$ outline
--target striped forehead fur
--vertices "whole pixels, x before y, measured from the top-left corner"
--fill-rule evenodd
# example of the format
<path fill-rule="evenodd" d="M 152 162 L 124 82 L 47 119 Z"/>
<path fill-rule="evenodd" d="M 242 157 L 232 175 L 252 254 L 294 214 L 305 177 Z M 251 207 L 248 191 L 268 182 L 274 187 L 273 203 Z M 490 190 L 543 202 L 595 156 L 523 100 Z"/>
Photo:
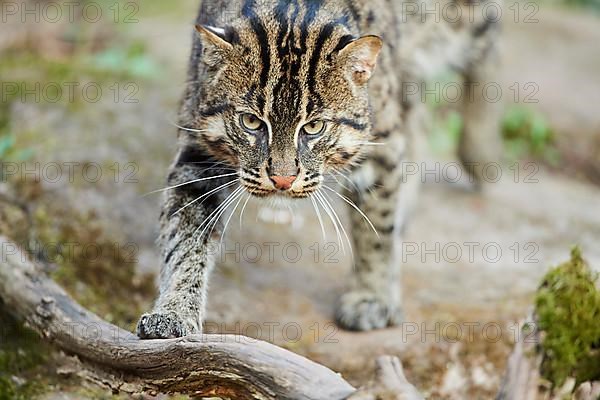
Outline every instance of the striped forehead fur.
<path fill-rule="evenodd" d="M 289 0 L 246 0 L 240 9 L 233 11 L 231 3 L 221 3 L 225 8 L 210 17 L 203 17 L 196 48 L 204 50 L 199 53 L 198 64 L 203 81 L 196 93 L 190 93 L 199 110 L 193 125 L 206 132 L 198 137 L 215 157 L 225 153 L 224 148 L 229 143 L 228 160 L 239 158 L 240 162 L 235 164 L 258 166 L 270 159 L 281 160 L 292 170 L 292 164 L 299 164 L 314 172 L 323 172 L 327 164 L 349 164 L 360 157 L 361 143 L 370 140 L 370 113 L 367 85 L 354 83 L 347 64 L 339 55 L 360 36 L 355 10 L 348 6 L 351 1 Z M 244 113 L 253 114 L 264 121 L 268 129 L 268 138 L 260 140 L 244 133 L 239 127 L 239 117 Z M 327 133 L 317 140 L 301 139 L 299 134 L 304 125 L 317 120 L 327 122 Z M 212 130 L 214 118 L 224 120 L 224 130 Z M 234 13 L 238 16 L 221 25 L 222 15 Z M 214 137 L 222 137 L 217 148 Z"/>
<path fill-rule="evenodd" d="M 280 1 L 276 3 L 247 1 L 242 10 L 242 17 L 233 27 L 240 36 L 241 44 L 247 46 L 253 54 L 258 55 L 260 63 L 256 66 L 260 71 L 259 90 L 263 92 L 258 94 L 258 106 L 264 117 L 268 117 L 265 111 L 269 110 L 289 108 L 305 112 L 302 117 L 306 119 L 320 105 L 318 99 L 320 94 L 316 87 L 319 80 L 317 75 L 328 66 L 324 64 L 341 45 L 349 42 L 356 32 L 350 13 L 345 9 L 338 6 L 326 6 L 330 4 L 311 0 L 303 2 Z M 281 104 L 284 100 L 289 107 L 273 107 Z M 285 114 L 274 117 L 286 118 Z"/>

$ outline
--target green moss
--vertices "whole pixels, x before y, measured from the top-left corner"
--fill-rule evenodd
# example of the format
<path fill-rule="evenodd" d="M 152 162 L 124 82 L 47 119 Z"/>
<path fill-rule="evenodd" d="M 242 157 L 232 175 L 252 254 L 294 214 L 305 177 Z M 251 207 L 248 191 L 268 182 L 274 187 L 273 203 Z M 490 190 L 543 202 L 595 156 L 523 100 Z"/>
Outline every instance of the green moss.
<path fill-rule="evenodd" d="M 148 302 L 154 296 L 154 279 L 150 274 L 140 276 L 136 273 L 138 252 L 136 245 L 110 237 L 104 232 L 96 215 L 92 212 L 83 215 L 69 210 L 51 210 L 41 207 L 35 212 L 35 219 L 45 257 L 59 266 L 51 276 L 60 284 L 80 303 L 103 318 L 126 329 L 133 329 L 141 312 L 149 306 Z"/>
<path fill-rule="evenodd" d="M 542 375 L 556 387 L 560 387 L 568 377 L 575 377 L 577 383 L 587 381 L 600 379 L 600 292 L 595 285 L 599 276 L 591 271 L 583 259 L 579 249 L 575 248 L 572 252 L 570 261 L 566 262 L 551 270 L 546 276 L 536 295 L 536 310 L 539 320 L 539 329 L 544 332 L 542 345 L 544 357 L 542 367 Z"/>
<path fill-rule="evenodd" d="M 25 400 L 43 392 L 45 386 L 38 374 L 48 359 L 51 350 L 39 337 L 35 332 L 25 328 L 2 309 L 3 305 L 0 302 L 0 400 Z"/>

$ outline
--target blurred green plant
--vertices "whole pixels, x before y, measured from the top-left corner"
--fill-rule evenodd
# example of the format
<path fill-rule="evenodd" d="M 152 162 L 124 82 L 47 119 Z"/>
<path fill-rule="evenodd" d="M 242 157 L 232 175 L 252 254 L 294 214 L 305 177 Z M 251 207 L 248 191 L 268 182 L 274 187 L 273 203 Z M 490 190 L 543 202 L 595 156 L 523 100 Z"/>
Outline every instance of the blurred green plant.
<path fill-rule="evenodd" d="M 508 108 L 501 120 L 502 134 L 505 146 L 505 150 L 509 158 L 518 159 L 529 157 L 538 158 L 556 167 L 560 160 L 559 154 L 554 143 L 554 133 L 544 116 L 528 108 L 520 106 L 515 106 Z M 433 112 L 432 127 L 429 137 L 430 148 L 437 154 L 444 154 L 456 152 L 458 147 L 464 126 L 464 121 L 457 108 L 457 104 L 448 102 L 445 98 L 443 91 L 447 84 L 460 82 L 461 78 L 457 73 L 446 73 L 440 75 L 437 79 L 427 84 L 428 90 L 439 88 L 437 92 L 433 91 L 427 93 L 425 98 L 428 108 Z"/>
<path fill-rule="evenodd" d="M 570 260 L 551 270 L 545 277 L 536 295 L 535 304 L 539 322 L 538 329 L 544 332 L 542 347 L 544 356 L 542 366 L 542 375 L 557 387 L 561 387 L 568 377 L 574 377 L 577 383 L 600 380 L 600 291 L 597 287 L 598 274 L 592 272 L 582 257 L 580 249 L 575 247 L 572 251 Z"/>
<path fill-rule="evenodd" d="M 6 134 L 0 135 L 0 162 L 21 162 L 29 160 L 34 154 L 32 149 L 21 149 L 17 148 L 16 141 L 16 135 L 8 133 L 10 134 Z M 0 169 L 0 178 L 2 178 L 2 173 Z"/>
<path fill-rule="evenodd" d="M 100 52 L 90 55 L 87 59 L 87 63 L 89 67 L 100 71 L 117 73 L 130 77 L 151 79 L 159 77 L 160 73 L 160 69 L 156 63 L 147 52 L 145 43 L 139 41 L 135 41 L 127 47 L 110 47 Z"/>
<path fill-rule="evenodd" d="M 527 108 L 516 106 L 508 109 L 502 121 L 502 132 L 507 152 L 509 156 L 516 159 L 531 156 L 540 158 L 552 165 L 557 165 L 560 160 L 559 154 L 554 144 L 554 133 L 543 116 Z"/>
<path fill-rule="evenodd" d="M 569 7 L 578 8 L 590 9 L 595 11 L 596 12 L 600 12 L 600 0 L 561 0 L 561 2 L 565 5 Z"/>
<path fill-rule="evenodd" d="M 448 110 L 438 110 L 432 123 L 432 129 L 429 135 L 429 143 L 430 147 L 435 153 L 440 154 L 455 152 L 459 143 L 463 128 L 463 119 L 459 112 Z"/>
<path fill-rule="evenodd" d="M 509 158 L 516 159 L 531 157 L 540 159 L 556 167 L 560 161 L 560 155 L 554 143 L 554 133 L 543 116 L 526 108 L 518 107 L 513 107 L 508 109 L 501 121 L 502 134 L 506 153 Z M 432 121 L 432 128 L 428 138 L 430 147 L 436 154 L 445 154 L 457 151 L 464 124 L 463 116 L 458 112 L 443 105 L 437 104 L 430 104 L 434 117 Z"/>

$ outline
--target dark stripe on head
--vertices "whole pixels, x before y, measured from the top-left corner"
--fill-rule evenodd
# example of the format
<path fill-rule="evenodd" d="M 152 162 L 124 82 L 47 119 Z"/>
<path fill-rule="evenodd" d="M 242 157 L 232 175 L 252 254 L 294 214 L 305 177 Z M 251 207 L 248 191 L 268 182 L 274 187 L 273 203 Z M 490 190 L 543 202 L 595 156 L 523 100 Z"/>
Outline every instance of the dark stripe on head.
<path fill-rule="evenodd" d="M 309 94 L 311 98 L 318 100 L 316 105 L 317 107 L 321 106 L 321 100 L 319 94 L 315 91 L 316 73 L 317 67 L 323 51 L 324 44 L 330 37 L 334 31 L 338 23 L 333 22 L 327 24 L 321 28 L 320 32 L 314 47 L 309 66 L 308 79 Z M 307 110 L 309 114 L 314 110 L 312 109 Z M 315 107 L 314 100 L 311 108 Z"/>
<path fill-rule="evenodd" d="M 302 53 L 306 53 L 308 37 L 309 33 L 309 28 L 316 16 L 319 10 L 322 5 L 322 0 L 306 0 L 305 4 L 306 12 L 300 29 L 301 33 L 301 39 Z"/>
<path fill-rule="evenodd" d="M 287 0 L 280 0 L 275 9 L 275 17 L 280 27 L 277 43 L 278 45 L 278 51 L 282 65 L 282 71 L 287 72 L 289 77 L 294 77 L 299 70 L 299 58 L 302 52 L 296 49 L 294 28 L 300 9 L 298 2 L 291 2 Z M 293 7 L 293 14 L 288 18 L 289 7 Z"/>
<path fill-rule="evenodd" d="M 245 101 L 249 103 L 253 100 L 256 93 L 257 89 L 258 88 L 256 84 L 253 84 L 250 88 L 249 90 L 244 97 Z"/>
<path fill-rule="evenodd" d="M 200 115 L 203 117 L 209 117 L 214 116 L 218 114 L 220 114 L 232 108 L 232 105 L 228 103 L 224 103 L 226 104 L 221 104 L 210 106 L 205 108 L 200 111 Z"/>
<path fill-rule="evenodd" d="M 290 26 L 287 15 L 289 7 L 292 3 L 286 0 L 279 0 L 279 1 L 275 9 L 275 16 L 280 26 L 280 30 L 278 34 L 278 38 L 277 42 L 278 46 L 278 51 L 280 58 L 284 58 L 290 42 L 285 42 L 285 37 L 290 31 Z M 293 34 L 293 26 L 291 29 L 291 34 Z"/>
<path fill-rule="evenodd" d="M 270 63 L 270 51 L 267 33 L 261 21 L 257 19 L 251 20 L 251 24 L 257 36 L 258 41 L 261 48 L 261 53 L 262 67 L 260 79 L 260 87 L 265 88 L 267 84 L 271 66 Z"/>
<path fill-rule="evenodd" d="M 359 131 L 363 131 L 367 129 L 369 125 L 361 123 L 358 121 L 346 118 L 341 118 L 339 119 L 334 120 L 335 123 L 342 125 L 348 126 L 354 129 Z"/>
<path fill-rule="evenodd" d="M 275 15 L 280 27 L 278 35 L 278 51 L 281 68 L 282 73 L 273 89 L 273 96 L 280 101 L 284 101 L 289 105 L 288 109 L 299 109 L 300 97 L 296 94 L 301 91 L 298 79 L 298 73 L 300 69 L 301 57 L 300 52 L 296 49 L 294 28 L 297 17 L 299 13 L 299 4 L 285 0 L 280 0 L 275 9 Z M 290 7 L 293 7 L 292 15 L 288 17 Z"/>
<path fill-rule="evenodd" d="M 257 14 L 254 8 L 255 4 L 255 0 L 247 0 L 242 9 L 242 15 L 248 19 L 251 26 L 256 35 L 257 40 L 261 50 L 261 59 L 262 63 L 261 67 L 260 86 L 264 89 L 267 85 L 271 67 L 269 42 L 267 32 L 263 23 Z M 264 113 L 264 104 L 261 109 Z"/>

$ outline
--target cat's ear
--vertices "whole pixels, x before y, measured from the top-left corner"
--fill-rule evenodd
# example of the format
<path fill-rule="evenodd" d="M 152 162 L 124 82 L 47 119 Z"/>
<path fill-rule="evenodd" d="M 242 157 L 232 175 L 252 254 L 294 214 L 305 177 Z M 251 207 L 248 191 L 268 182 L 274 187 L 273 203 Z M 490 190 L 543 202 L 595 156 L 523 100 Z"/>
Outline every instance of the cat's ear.
<path fill-rule="evenodd" d="M 224 57 L 233 47 L 231 43 L 227 39 L 226 31 L 224 30 L 225 29 L 202 25 L 196 25 L 195 27 L 200 37 L 204 49 L 205 59 L 204 61 L 209 63 L 222 61 Z"/>
<path fill-rule="evenodd" d="M 352 41 L 339 51 L 339 58 L 346 69 L 347 67 L 352 75 L 353 81 L 357 84 L 364 84 L 371 78 L 377 63 L 378 56 L 383 46 L 383 40 L 377 36 L 369 35 Z"/>

